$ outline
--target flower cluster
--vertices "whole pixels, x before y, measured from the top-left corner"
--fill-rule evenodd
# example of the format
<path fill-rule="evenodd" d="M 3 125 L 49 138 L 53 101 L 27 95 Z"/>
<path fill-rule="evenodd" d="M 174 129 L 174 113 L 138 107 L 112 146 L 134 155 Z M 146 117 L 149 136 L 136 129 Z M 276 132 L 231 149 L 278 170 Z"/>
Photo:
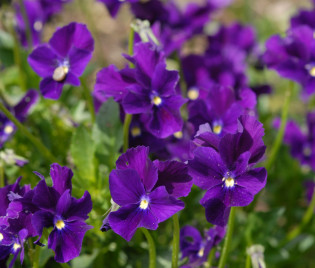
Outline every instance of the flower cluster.
<path fill-rule="evenodd" d="M 164 221 L 176 213 L 184 208 L 184 203 L 177 198 L 189 195 L 192 184 L 188 171 L 187 165 L 176 161 L 168 161 L 162 162 L 158 160 L 152 161 L 148 158 L 149 148 L 142 146 L 130 149 L 119 157 L 116 163 L 116 169 L 111 172 L 109 178 L 109 187 L 113 201 L 120 207 L 117 211 L 112 211 L 104 221 L 103 230 L 109 230 L 108 225 L 118 234 L 128 241 L 131 239 L 138 228 L 142 227 L 153 230 L 157 229 L 159 223 Z"/>
<path fill-rule="evenodd" d="M 20 177 L 15 184 L 6 186 L 0 189 L 0 260 L 7 260 L 10 254 L 14 255 L 10 266 L 11 268 L 20 252 L 21 263 L 24 258 L 24 244 L 28 238 L 39 236 L 35 244 L 43 246 L 40 242 L 43 233 L 43 229 L 53 227 L 48 238 L 48 248 L 55 250 L 55 260 L 58 262 L 67 262 L 78 256 L 81 250 L 82 243 L 85 232 L 92 228 L 84 222 L 92 208 L 92 203 L 90 195 L 86 190 L 82 198 L 78 199 L 71 196 L 72 183 L 71 181 L 73 174 L 69 168 L 61 166 L 55 163 L 51 165 L 50 175 L 53 183 L 52 187 L 48 186 L 43 175 L 39 173 L 35 172 L 41 179 L 37 186 L 32 190 L 29 185 L 19 187 Z"/>

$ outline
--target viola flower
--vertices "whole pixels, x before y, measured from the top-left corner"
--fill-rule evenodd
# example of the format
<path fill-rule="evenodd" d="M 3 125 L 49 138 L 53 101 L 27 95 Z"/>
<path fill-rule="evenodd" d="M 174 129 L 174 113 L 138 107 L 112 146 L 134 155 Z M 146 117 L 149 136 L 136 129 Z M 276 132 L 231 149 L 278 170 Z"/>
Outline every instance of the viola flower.
<path fill-rule="evenodd" d="M 72 189 L 71 179 L 73 175 L 72 171 L 66 167 L 62 167 L 57 164 L 52 164 L 50 173 L 53 183 L 53 187 L 47 186 L 45 180 L 41 180 L 34 189 L 34 193 L 32 199 L 32 203 L 37 206 L 38 210 L 33 214 L 32 223 L 39 238 L 37 242 L 39 242 L 44 228 L 54 227 L 49 235 L 48 240 L 48 248 L 55 250 L 55 260 L 58 262 L 67 262 L 76 257 L 80 254 L 83 239 L 86 231 L 94 227 L 85 224 L 85 220 L 88 219 L 88 214 L 92 208 L 92 203 L 90 194 L 86 191 L 82 197 L 83 198 L 77 199 L 71 196 L 71 187 Z"/>
<path fill-rule="evenodd" d="M 201 267 L 202 264 L 206 262 L 209 254 L 212 248 L 216 246 L 221 242 L 224 237 L 226 232 L 226 228 L 219 226 L 215 226 L 209 229 L 205 234 L 205 238 L 203 239 L 198 230 L 191 226 L 184 226 L 180 231 L 180 247 L 182 254 L 182 259 L 188 257 L 189 261 L 182 267 L 187 267 L 191 268 L 196 267 Z M 191 238 L 193 240 L 187 240 Z"/>
<path fill-rule="evenodd" d="M 43 12 L 41 5 L 39 1 L 23 0 L 23 2 L 30 26 L 31 33 L 32 39 L 32 46 L 35 47 L 41 43 L 41 33 L 46 19 Z M 28 41 L 26 35 L 26 31 L 27 27 L 23 18 L 21 8 L 19 4 L 15 4 L 16 16 L 16 29 L 22 45 L 26 48 L 28 47 Z"/>
<path fill-rule="evenodd" d="M 314 138 L 315 130 L 315 113 L 314 111 L 307 114 L 307 130 L 306 134 L 293 120 L 289 120 L 286 126 L 284 138 L 284 142 L 290 146 L 290 152 L 293 157 L 299 160 L 302 165 L 306 165 L 310 167 L 315 170 L 315 142 Z M 275 120 L 274 124 L 277 129 L 280 125 L 280 120 Z"/>
<path fill-rule="evenodd" d="M 33 90 L 29 90 L 16 106 L 12 107 L 8 107 L 9 106 L 5 104 L 10 111 L 11 111 L 18 120 L 22 122 L 25 121 L 31 107 L 36 103 L 38 98 L 38 94 L 37 91 Z M 12 137 L 16 130 L 16 126 L 3 114 L 0 111 L 0 148 L 2 148 L 5 142 L 6 142 Z"/>
<path fill-rule="evenodd" d="M 194 125 L 196 130 L 202 124 L 209 123 L 210 127 L 211 125 L 212 132 L 220 136 L 222 136 L 227 133 L 232 133 L 236 132 L 238 126 L 237 118 L 244 112 L 243 108 L 238 101 L 236 101 L 234 93 L 230 88 L 217 85 L 210 88 L 209 93 L 206 99 L 200 99 L 193 102 L 188 106 L 189 114 L 189 121 Z"/>
<path fill-rule="evenodd" d="M 102 70 L 98 73 L 95 88 L 94 96 L 101 101 L 105 100 L 110 97 L 114 97 L 115 100 L 122 104 L 125 112 L 131 114 L 139 114 L 141 122 L 143 122 L 147 131 L 158 138 L 165 138 L 182 129 L 183 121 L 180 114 L 180 107 L 187 101 L 176 92 L 176 86 L 179 79 L 178 71 L 170 71 L 166 69 L 165 58 L 163 54 L 154 46 L 149 43 L 139 43 L 135 45 L 135 52 L 133 56 L 124 55 L 129 61 L 135 65 L 135 69 L 131 69 L 125 68 L 119 72 L 115 67 L 111 66 Z"/>
<path fill-rule="evenodd" d="M 117 169 L 111 172 L 109 178 L 109 185 L 112 198 L 114 202 L 120 206 L 118 210 L 109 214 L 108 221 L 113 231 L 121 236 L 129 242 L 136 231 L 136 229 L 142 227 L 153 230 L 157 229 L 159 223 L 167 219 L 179 211 L 184 208 L 184 203 L 176 198 L 188 195 L 191 187 L 191 179 L 187 174 L 187 168 L 184 164 L 177 162 L 161 162 L 157 161 L 153 162 L 148 158 L 149 148 L 140 146 L 135 148 L 127 150 L 128 151 L 120 156 L 116 163 Z"/>
<path fill-rule="evenodd" d="M 234 134 L 227 134 L 220 139 L 217 145 L 210 144 L 214 141 L 209 139 L 207 146 L 197 147 L 194 152 L 194 159 L 189 161 L 189 174 L 192 176 L 194 184 L 207 191 L 200 203 L 206 208 L 206 218 L 210 223 L 220 225 L 225 225 L 227 221 L 230 207 L 235 206 L 247 206 L 253 201 L 254 197 L 266 184 L 267 173 L 265 168 L 251 168 L 262 156 L 265 150 L 264 146 L 261 142 L 263 131 L 255 126 L 257 121 L 252 119 L 252 117 L 241 117 L 240 121 L 242 125 L 241 131 Z M 214 134 L 210 133 L 210 138 Z"/>
<path fill-rule="evenodd" d="M 28 60 L 29 64 L 37 74 L 44 79 L 40 82 L 40 91 L 44 97 L 56 100 L 60 97 L 62 90 L 64 84 L 70 84 L 74 86 L 79 86 L 80 82 L 79 78 L 82 74 L 86 66 L 91 59 L 94 48 L 94 42 L 90 33 L 85 25 L 73 22 L 57 30 L 49 41 L 49 44 L 44 44 L 39 46 L 29 55 Z"/>
<path fill-rule="evenodd" d="M 266 41 L 266 51 L 263 58 L 268 67 L 275 70 L 283 77 L 295 81 L 300 84 L 304 88 L 303 96 L 307 97 L 315 92 L 315 54 L 313 50 L 314 46 L 313 30 L 304 24 L 303 26 L 295 27 L 287 31 L 287 36 L 283 38 L 277 35 L 273 36 Z"/>

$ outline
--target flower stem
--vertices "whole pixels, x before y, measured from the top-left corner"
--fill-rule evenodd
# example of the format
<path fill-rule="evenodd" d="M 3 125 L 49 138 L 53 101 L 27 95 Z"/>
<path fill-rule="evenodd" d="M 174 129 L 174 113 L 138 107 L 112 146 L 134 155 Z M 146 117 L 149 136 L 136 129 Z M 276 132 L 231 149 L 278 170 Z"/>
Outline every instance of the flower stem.
<path fill-rule="evenodd" d="M 149 248 L 149 268 L 155 268 L 156 266 L 156 251 L 154 241 L 148 230 L 144 228 L 141 228 L 142 231 L 147 240 Z"/>
<path fill-rule="evenodd" d="M 4 164 L 0 159 L 0 188 L 3 188 L 5 186 L 4 173 Z"/>
<path fill-rule="evenodd" d="M 23 19 L 25 26 L 25 32 L 28 45 L 28 48 L 31 49 L 33 45 L 33 38 L 32 34 L 30 21 L 27 15 L 26 9 L 24 4 L 23 0 L 19 0 L 20 9 Z"/>
<path fill-rule="evenodd" d="M 46 159 L 50 161 L 51 163 L 55 162 L 59 162 L 57 160 L 50 152 L 41 142 L 41 141 L 29 132 L 25 126 L 24 127 L 13 114 L 0 102 L 0 110 L 7 116 L 9 120 L 11 120 L 24 135 L 33 143 Z"/>
<path fill-rule="evenodd" d="M 235 207 L 231 207 L 231 209 L 228 224 L 227 228 L 227 232 L 223 248 L 219 263 L 218 268 L 224 268 L 226 263 L 227 258 L 227 254 L 228 255 L 232 237 L 234 227 L 235 215 L 236 208 Z"/>
<path fill-rule="evenodd" d="M 123 151 L 126 152 L 126 151 L 129 147 L 129 132 L 130 124 L 132 120 L 132 115 L 130 114 L 125 114 L 125 118 L 123 128 Z"/>
<path fill-rule="evenodd" d="M 288 114 L 290 103 L 291 97 L 293 90 L 294 86 L 294 82 L 290 82 L 290 84 L 286 92 L 285 92 L 283 108 L 282 107 L 281 123 L 280 128 L 270 152 L 269 157 L 267 161 L 265 166 L 267 170 L 268 171 L 269 171 L 275 159 L 283 140 L 286 124 L 287 124 Z"/>
<path fill-rule="evenodd" d="M 84 93 L 87 103 L 88 108 L 90 112 L 92 123 L 93 125 L 96 119 L 94 107 L 93 100 L 91 93 L 87 84 L 85 78 L 81 77 L 81 82 Z"/>
<path fill-rule="evenodd" d="M 216 249 L 217 248 L 213 247 L 210 252 L 208 258 L 208 267 L 212 268 L 210 267 L 212 267 L 212 263 L 215 256 Z"/>
<path fill-rule="evenodd" d="M 286 238 L 287 242 L 291 241 L 292 240 L 300 234 L 304 227 L 308 224 L 312 217 L 314 213 L 315 205 L 315 186 L 314 188 L 314 192 L 310 203 L 306 211 L 303 216 L 301 223 L 288 234 Z"/>
<path fill-rule="evenodd" d="M 130 56 L 133 55 L 134 51 L 134 39 L 135 33 L 133 28 L 131 26 L 130 29 L 129 37 L 128 46 L 128 53 Z M 134 64 L 130 63 L 129 64 L 130 68 L 134 68 Z"/>
<path fill-rule="evenodd" d="M 176 214 L 174 214 L 173 218 L 172 216 L 173 222 L 173 242 L 172 260 L 172 268 L 177 268 L 178 266 L 179 244 L 179 242 L 180 236 L 179 238 L 180 233 L 179 228 L 179 222 L 178 215 Z"/>

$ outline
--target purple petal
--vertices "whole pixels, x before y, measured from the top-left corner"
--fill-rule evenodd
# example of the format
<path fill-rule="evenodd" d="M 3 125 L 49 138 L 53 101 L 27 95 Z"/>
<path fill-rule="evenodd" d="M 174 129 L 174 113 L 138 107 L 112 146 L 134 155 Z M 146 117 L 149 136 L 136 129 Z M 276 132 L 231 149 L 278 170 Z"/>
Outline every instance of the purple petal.
<path fill-rule="evenodd" d="M 79 199 L 71 198 L 71 204 L 68 210 L 65 215 L 66 218 L 70 220 L 75 218 L 76 219 L 80 218 L 82 219 L 86 219 L 88 218 L 88 214 L 92 209 L 92 204 L 91 197 L 88 191 L 85 191 L 83 196 Z"/>
<path fill-rule="evenodd" d="M 63 82 L 57 82 L 50 77 L 46 77 L 48 78 L 44 78 L 40 83 L 40 90 L 42 94 L 45 98 L 53 99 L 56 100 L 60 98 L 62 91 L 63 86 Z"/>
<path fill-rule="evenodd" d="M 92 53 L 90 51 L 79 49 L 75 47 L 74 47 L 70 50 L 69 54 L 70 70 L 70 71 L 77 76 L 81 76 L 83 74 L 84 70 L 92 57 Z"/>
<path fill-rule="evenodd" d="M 230 207 L 226 207 L 219 199 L 211 199 L 206 203 L 204 204 L 206 216 L 207 221 L 215 225 L 224 226 L 227 224 L 230 211 Z"/>
<path fill-rule="evenodd" d="M 43 180 L 42 179 L 34 189 L 34 195 L 32 200 L 33 204 L 34 204 L 40 208 L 50 211 L 54 212 L 56 206 L 59 199 L 60 195 L 54 188 L 50 187 L 48 187 L 45 181 Z"/>
<path fill-rule="evenodd" d="M 267 176 L 267 172 L 265 168 L 256 168 L 254 169 L 242 174 L 236 178 L 237 185 L 243 187 L 253 195 L 256 195 L 259 191 L 265 187 Z"/>
<path fill-rule="evenodd" d="M 64 191 L 62 195 L 60 197 L 57 204 L 56 209 L 56 215 L 60 216 L 64 216 L 68 211 L 70 207 L 71 203 L 71 198 L 70 191 L 69 189 L 65 191 Z"/>
<path fill-rule="evenodd" d="M 52 213 L 44 211 L 38 211 L 34 213 L 32 217 L 32 224 L 36 232 L 39 237 L 37 241 L 39 241 L 42 235 L 43 229 L 44 228 L 52 227 L 54 224 L 53 222 L 54 216 Z"/>
<path fill-rule="evenodd" d="M 110 173 L 109 178 L 109 186 L 112 198 L 114 202 L 121 206 L 126 205 L 139 203 L 141 196 L 145 194 L 145 190 L 140 178 L 136 170 L 130 169 L 123 170 L 114 170 Z"/>
<path fill-rule="evenodd" d="M 116 163 L 117 169 L 132 169 L 136 170 L 140 177 L 144 185 L 146 192 L 150 192 L 156 183 L 158 179 L 158 171 L 151 160 L 148 158 L 149 152 L 149 147 L 139 146 L 135 148 L 128 149 L 126 153 L 122 154 L 118 159 Z"/>
<path fill-rule="evenodd" d="M 178 200 L 173 197 L 169 195 L 164 186 L 160 186 L 162 187 L 157 188 L 152 192 L 151 192 L 149 196 L 150 198 L 150 203 L 149 205 L 151 210 L 154 215 L 158 218 L 159 222 L 162 222 L 169 218 L 179 211 L 183 209 L 185 205 L 184 204 L 181 200 Z"/>
<path fill-rule="evenodd" d="M 140 92 L 141 87 L 137 85 L 133 85 L 128 88 L 129 91 L 124 98 L 122 102 L 123 107 L 126 113 L 133 114 L 137 114 L 149 112 L 152 106 L 151 100 L 148 94 L 146 93 Z"/>
<path fill-rule="evenodd" d="M 72 185 L 71 178 L 72 180 L 73 174 L 72 170 L 65 166 L 63 167 L 56 163 L 55 163 L 50 166 L 50 175 L 52 179 L 53 183 L 53 188 L 61 195 L 67 190 L 69 189 L 71 194 Z"/>
<path fill-rule="evenodd" d="M 38 99 L 38 92 L 34 90 L 29 90 L 16 106 L 14 108 L 14 114 L 20 121 L 24 121 L 30 108 L 35 104 Z"/>

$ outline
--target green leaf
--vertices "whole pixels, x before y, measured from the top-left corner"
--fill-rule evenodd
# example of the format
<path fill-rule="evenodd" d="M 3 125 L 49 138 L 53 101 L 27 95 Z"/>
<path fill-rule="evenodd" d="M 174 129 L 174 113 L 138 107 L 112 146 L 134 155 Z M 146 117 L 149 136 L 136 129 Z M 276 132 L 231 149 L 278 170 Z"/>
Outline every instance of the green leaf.
<path fill-rule="evenodd" d="M 75 133 L 73 134 L 70 149 L 74 164 L 76 165 L 77 170 L 76 175 L 84 181 L 95 181 L 95 167 L 94 163 L 95 145 L 91 136 L 87 129 L 82 125 L 77 128 Z"/>
<path fill-rule="evenodd" d="M 72 266 L 72 267 L 81 268 L 86 268 L 90 267 L 97 256 L 100 250 L 94 249 L 92 255 L 84 254 L 76 258 L 71 262 Z"/>

